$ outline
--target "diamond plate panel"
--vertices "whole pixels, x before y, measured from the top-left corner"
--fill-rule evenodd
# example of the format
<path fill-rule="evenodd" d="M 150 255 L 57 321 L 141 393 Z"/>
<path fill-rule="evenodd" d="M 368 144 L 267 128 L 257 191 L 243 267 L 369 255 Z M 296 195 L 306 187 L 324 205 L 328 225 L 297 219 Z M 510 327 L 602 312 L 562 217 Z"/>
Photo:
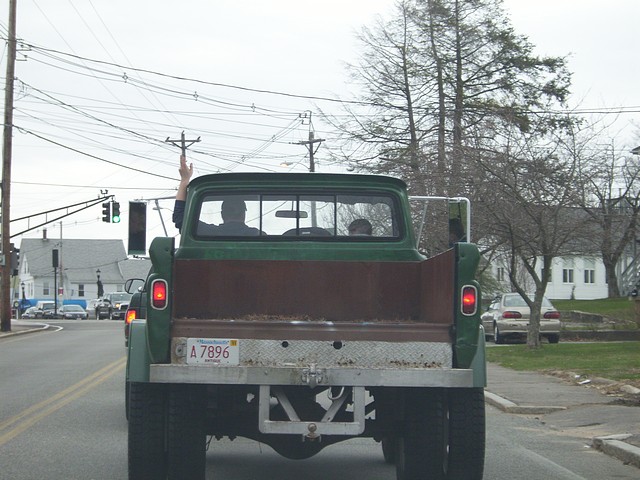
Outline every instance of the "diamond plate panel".
<path fill-rule="evenodd" d="M 452 349 L 450 344 L 438 342 L 410 342 L 402 343 L 357 341 L 347 342 L 333 342 L 300 340 L 292 341 L 239 339 L 240 349 L 240 366 L 282 366 L 305 367 L 315 363 L 318 367 L 407 368 L 448 368 L 452 366 Z M 185 354 L 186 338 L 173 338 L 172 359 L 173 363 L 185 363 Z"/>

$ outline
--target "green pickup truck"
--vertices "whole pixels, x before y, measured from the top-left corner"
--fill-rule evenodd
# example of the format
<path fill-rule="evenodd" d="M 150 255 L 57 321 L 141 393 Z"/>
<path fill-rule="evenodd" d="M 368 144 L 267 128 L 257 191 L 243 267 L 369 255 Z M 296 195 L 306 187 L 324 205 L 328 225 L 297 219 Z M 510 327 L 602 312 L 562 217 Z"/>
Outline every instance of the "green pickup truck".
<path fill-rule="evenodd" d="M 358 436 L 380 441 L 385 461 L 396 464 L 397 479 L 482 479 L 485 447 L 484 387 L 486 382 L 484 335 L 480 321 L 480 290 L 474 278 L 479 260 L 478 248 L 470 243 L 445 244 L 439 253 L 428 256 L 417 249 L 416 236 L 437 229 L 430 220 L 414 231 L 412 219 L 428 210 L 411 206 L 404 181 L 375 175 L 238 173 L 201 176 L 190 182 L 179 245 L 171 238 L 155 238 L 150 247 L 152 268 L 141 293 L 134 295 L 128 338 L 127 389 L 129 478 L 205 479 L 206 449 L 215 449 L 216 440 L 240 436 L 262 442 L 289 459 L 308 459 L 329 445 Z"/>

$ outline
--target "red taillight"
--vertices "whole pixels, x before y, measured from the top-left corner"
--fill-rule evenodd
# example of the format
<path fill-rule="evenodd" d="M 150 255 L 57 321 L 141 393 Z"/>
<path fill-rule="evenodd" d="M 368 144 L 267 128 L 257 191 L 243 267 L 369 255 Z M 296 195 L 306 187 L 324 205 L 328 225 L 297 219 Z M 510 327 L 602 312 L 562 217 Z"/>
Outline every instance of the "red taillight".
<path fill-rule="evenodd" d="M 472 286 L 464 286 L 462 289 L 462 313 L 465 315 L 474 315 L 477 310 L 477 291 L 476 287 Z"/>
<path fill-rule="evenodd" d="M 134 320 L 137 318 L 137 310 L 135 309 L 128 309 L 125 316 L 125 321 L 128 325 L 129 324 Z"/>
<path fill-rule="evenodd" d="M 152 304 L 153 308 L 158 309 L 162 309 L 166 308 L 167 304 L 167 285 L 166 281 L 162 280 L 153 280 L 151 289 L 152 295 Z"/>
<path fill-rule="evenodd" d="M 505 311 L 502 315 L 503 318 L 510 319 L 515 319 L 522 318 L 522 316 L 520 312 L 514 311 Z"/>
<path fill-rule="evenodd" d="M 560 312 L 556 311 L 549 311 L 544 314 L 543 317 L 547 319 L 559 319 L 560 317 Z"/>

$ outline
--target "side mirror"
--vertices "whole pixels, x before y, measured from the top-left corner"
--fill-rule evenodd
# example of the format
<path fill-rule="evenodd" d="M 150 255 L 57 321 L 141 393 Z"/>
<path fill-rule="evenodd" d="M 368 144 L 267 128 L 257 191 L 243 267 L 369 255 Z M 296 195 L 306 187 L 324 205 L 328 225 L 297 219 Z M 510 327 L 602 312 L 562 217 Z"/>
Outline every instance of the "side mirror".
<path fill-rule="evenodd" d="M 145 281 L 142 279 L 137 278 L 131 278 L 133 279 L 128 279 L 125 283 L 124 288 L 127 293 L 134 293 L 138 291 L 141 291 L 144 286 Z"/>

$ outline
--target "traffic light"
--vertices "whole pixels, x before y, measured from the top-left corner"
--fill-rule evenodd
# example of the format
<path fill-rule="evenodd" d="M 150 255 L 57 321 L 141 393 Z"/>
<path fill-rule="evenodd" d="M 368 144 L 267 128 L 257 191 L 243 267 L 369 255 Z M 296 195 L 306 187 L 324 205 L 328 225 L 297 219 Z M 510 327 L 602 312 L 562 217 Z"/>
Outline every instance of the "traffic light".
<path fill-rule="evenodd" d="M 15 248 L 14 244 L 10 242 L 10 258 L 11 276 L 17 276 L 19 272 L 19 257 L 20 249 Z"/>
<path fill-rule="evenodd" d="M 120 206 L 118 202 L 114 202 L 112 203 L 111 222 L 114 223 L 119 223 L 120 221 Z"/>
<path fill-rule="evenodd" d="M 106 203 L 102 203 L 102 221 L 105 222 L 110 223 L 111 221 L 111 203 L 109 202 L 104 202 Z"/>

